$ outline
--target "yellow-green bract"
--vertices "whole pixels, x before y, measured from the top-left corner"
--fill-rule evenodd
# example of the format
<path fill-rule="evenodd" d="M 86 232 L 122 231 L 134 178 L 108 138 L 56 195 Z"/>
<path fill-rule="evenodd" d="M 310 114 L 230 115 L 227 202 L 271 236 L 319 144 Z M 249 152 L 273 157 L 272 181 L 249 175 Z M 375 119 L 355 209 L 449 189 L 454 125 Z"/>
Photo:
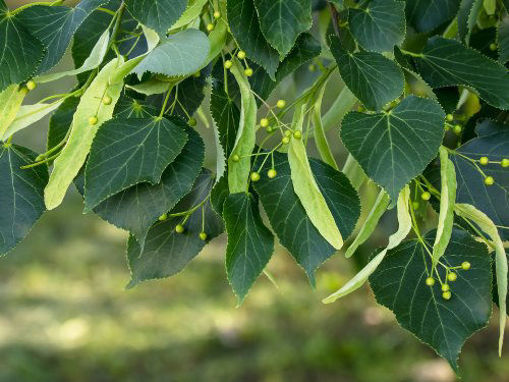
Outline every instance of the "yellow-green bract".
<path fill-rule="evenodd" d="M 447 149 L 441 145 L 440 150 L 441 174 L 441 193 L 439 219 L 436 237 L 433 248 L 432 259 L 433 263 L 432 266 L 435 267 L 440 259 L 443 255 L 449 243 L 452 233 L 454 218 L 454 210 L 457 184 L 456 179 L 456 174 L 454 165 L 450 159 L 449 160 Z"/>
<path fill-rule="evenodd" d="M 248 180 L 251 169 L 251 154 L 255 146 L 256 134 L 256 121 L 257 105 L 254 96 L 251 92 L 250 84 L 244 74 L 240 63 L 236 61 L 232 67 L 231 71 L 235 78 L 239 86 L 241 94 L 241 109 L 240 122 L 235 144 L 230 157 L 228 165 L 229 170 L 228 175 L 229 192 L 233 194 L 248 191 Z M 239 155 L 240 160 L 236 162 L 231 158 L 235 155 Z"/>
<path fill-rule="evenodd" d="M 404 240 L 411 230 L 412 224 L 409 209 L 409 203 L 410 191 L 408 185 L 400 192 L 397 203 L 397 211 L 399 226 L 397 232 L 390 236 L 388 246 L 378 254 L 358 273 L 340 289 L 323 300 L 321 301 L 327 304 L 336 301 L 336 300 L 349 294 L 361 287 L 368 279 L 371 274 L 376 270 L 385 257 L 388 251 L 396 247 Z"/>
<path fill-rule="evenodd" d="M 306 147 L 301 139 L 292 139 L 288 151 L 288 156 L 291 172 L 291 177 L 294 190 L 303 206 L 308 216 L 313 224 L 324 238 L 336 249 L 340 249 L 343 245 L 343 239 L 325 199 L 320 190 L 313 175 L 306 152 Z M 292 125 L 294 131 L 302 131 L 302 127 L 303 123 L 306 104 L 296 106 L 295 112 Z"/>
<path fill-rule="evenodd" d="M 61 153 L 54 163 L 54 169 L 45 190 L 45 205 L 50 210 L 56 208 L 61 204 L 68 188 L 85 162 L 96 133 L 101 124 L 112 118 L 115 105 L 119 98 L 123 85 L 123 78 L 128 71 L 123 75 L 119 70 L 124 63 L 123 58 L 116 58 L 109 62 L 101 71 L 82 96 L 72 122 L 70 136 Z M 112 101 L 108 106 L 102 101 L 105 96 L 111 97 Z M 97 124 L 90 124 L 90 117 L 97 117 Z"/>
<path fill-rule="evenodd" d="M 8 128 L 14 120 L 20 108 L 24 98 L 27 93 L 27 89 L 20 89 L 19 85 L 13 84 L 8 87 L 0 93 L 0 138 L 1 140 Z"/>
<path fill-rule="evenodd" d="M 499 339 L 499 353 L 501 356 L 507 315 L 505 314 L 506 310 L 506 301 L 508 284 L 507 280 L 508 268 L 508 264 L 504 246 L 496 226 L 488 216 L 470 204 L 464 204 L 456 203 L 455 208 L 456 214 L 478 225 L 481 230 L 491 237 L 492 243 L 489 244 L 495 248 L 496 262 L 496 274 L 498 297 L 498 302 L 500 311 L 499 318 L 499 328 L 500 332 Z"/>

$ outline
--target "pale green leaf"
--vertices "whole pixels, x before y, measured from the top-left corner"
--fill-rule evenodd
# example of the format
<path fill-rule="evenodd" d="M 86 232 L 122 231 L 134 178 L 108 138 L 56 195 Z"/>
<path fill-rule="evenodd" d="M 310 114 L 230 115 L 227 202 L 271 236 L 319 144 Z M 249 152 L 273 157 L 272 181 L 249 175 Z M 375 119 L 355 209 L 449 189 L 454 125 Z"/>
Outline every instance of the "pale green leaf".
<path fill-rule="evenodd" d="M 506 301 L 508 290 L 508 263 L 503 242 L 499 234 L 497 227 L 489 217 L 475 207 L 469 204 L 465 204 L 457 203 L 455 207 L 456 214 L 474 223 L 484 232 L 490 236 L 493 245 L 495 249 L 496 259 L 496 275 L 498 298 L 499 296 L 498 304 L 500 309 L 499 320 L 499 328 L 500 332 L 499 339 L 499 354 L 501 355 L 502 351 L 507 315 L 503 313 L 506 312 Z"/>
<path fill-rule="evenodd" d="M 175 24 L 172 25 L 171 30 L 176 30 L 189 24 L 193 21 L 200 16 L 203 8 L 208 0 L 189 0 L 186 10 L 184 12 Z"/>
<path fill-rule="evenodd" d="M 288 156 L 291 172 L 291 177 L 294 190 L 298 197 L 311 221 L 320 233 L 334 248 L 339 250 L 343 245 L 343 239 L 333 216 L 321 191 L 315 179 L 310 166 L 305 146 L 301 139 L 292 139 L 289 146 Z M 296 106 L 292 128 L 296 131 L 302 131 L 303 122 L 306 104 Z"/>
<path fill-rule="evenodd" d="M 22 88 L 20 89 L 19 85 L 14 84 L 9 86 L 4 90 L 0 94 L 0 138 L 3 137 L 9 127 L 16 117 L 16 116 L 27 93 L 27 90 Z"/>
<path fill-rule="evenodd" d="M 399 227 L 396 233 L 392 234 L 389 238 L 389 242 L 386 248 L 380 252 L 358 273 L 340 289 L 323 300 L 323 302 L 327 304 L 336 301 L 336 300 L 349 294 L 360 288 L 376 270 L 390 250 L 396 248 L 408 235 L 412 227 L 412 221 L 409 210 L 410 189 L 407 185 L 401 192 L 398 198 L 397 205 L 397 212 Z M 383 201 L 387 199 L 381 194 L 382 201 L 379 205 L 383 205 Z"/>

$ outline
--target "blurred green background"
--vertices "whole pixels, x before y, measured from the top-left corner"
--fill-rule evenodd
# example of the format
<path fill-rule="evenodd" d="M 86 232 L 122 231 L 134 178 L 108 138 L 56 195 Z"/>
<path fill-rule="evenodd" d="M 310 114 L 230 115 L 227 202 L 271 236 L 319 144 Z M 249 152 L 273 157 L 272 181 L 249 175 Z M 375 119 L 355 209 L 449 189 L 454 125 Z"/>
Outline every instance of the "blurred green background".
<path fill-rule="evenodd" d="M 182 273 L 168 280 L 146 283 L 128 292 L 124 288 L 130 276 L 125 261 L 126 233 L 116 229 L 94 216 L 82 215 L 81 199 L 73 191 L 59 210 L 46 213 L 23 243 L 0 261 L 0 381 L 259 381 L 418 382 L 447 382 L 457 380 L 446 362 L 438 358 L 435 353 L 397 325 L 391 312 L 376 305 L 368 287 L 332 305 L 324 305 L 319 301 L 345 282 L 358 268 L 373 249 L 386 243 L 386 237 L 394 230 L 392 216 L 387 216 L 374 236 L 361 250 L 356 260 L 348 262 L 339 254 L 325 265 L 318 274 L 316 291 L 310 288 L 304 275 L 283 248 L 279 247 L 269 266 L 277 286 L 262 276 L 255 285 L 243 306 L 239 308 L 226 280 L 224 269 L 225 236 L 218 238 Z M 509 382 L 509 361 L 497 357 L 496 311 L 490 327 L 470 340 L 460 359 L 464 382 Z M 44 146 L 46 120 L 16 136 L 17 142 L 38 150 Z M 72 84 L 64 81 L 50 88 L 40 89 L 30 95 L 29 102 L 63 89 L 68 90 Z M 211 131 L 198 127 L 206 140 L 213 143 Z M 12 7 L 28 1 L 6 1 Z M 68 56 L 59 67 L 71 65 Z"/>

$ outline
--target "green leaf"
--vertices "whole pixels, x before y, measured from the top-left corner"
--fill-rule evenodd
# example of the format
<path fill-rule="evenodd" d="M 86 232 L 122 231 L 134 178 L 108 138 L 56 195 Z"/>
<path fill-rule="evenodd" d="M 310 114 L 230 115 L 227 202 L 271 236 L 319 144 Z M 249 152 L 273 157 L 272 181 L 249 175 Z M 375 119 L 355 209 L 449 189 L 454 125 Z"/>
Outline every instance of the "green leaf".
<path fill-rule="evenodd" d="M 188 29 L 181 32 L 171 35 L 162 41 L 162 43 L 145 57 L 141 63 L 132 71 L 137 74 L 140 79 L 145 72 L 172 76 L 182 76 L 192 74 L 200 70 L 208 56 L 210 49 L 210 44 L 206 35 L 202 32 L 196 29 Z"/>
<path fill-rule="evenodd" d="M 48 179 L 48 169 L 44 165 L 22 170 L 22 166 L 29 165 L 34 161 L 37 154 L 23 147 L 14 145 L 0 145 L 0 255 L 4 254 L 16 246 L 29 232 L 32 227 L 45 210 L 43 195 L 43 191 Z"/>
<path fill-rule="evenodd" d="M 433 246 L 432 261 L 433 267 L 436 267 L 440 259 L 443 255 L 449 243 L 452 232 L 454 220 L 454 212 L 457 189 L 456 173 L 455 170 L 454 165 L 450 159 L 446 148 L 442 146 L 440 150 L 441 183 L 440 208 L 437 231 L 435 241 Z"/>
<path fill-rule="evenodd" d="M 175 232 L 176 225 L 182 222 L 183 217 L 170 217 L 165 221 L 156 223 L 149 231 L 143 249 L 133 236 L 129 237 L 127 257 L 131 274 L 131 280 L 127 287 L 131 288 L 143 281 L 169 277 L 180 272 L 193 258 L 197 256 L 208 242 L 222 233 L 225 229 L 220 219 L 211 207 L 208 196 L 214 183 L 214 178 L 207 170 L 203 170 L 192 190 L 171 212 L 175 214 L 192 209 L 205 201 L 204 205 L 191 214 L 185 225 L 185 231 L 181 235 Z M 204 241 L 198 236 L 202 231 L 202 215 L 204 219 L 204 229 L 208 238 Z"/>
<path fill-rule="evenodd" d="M 444 122 L 445 114 L 438 103 L 432 100 L 409 96 L 402 101 L 397 107 L 388 112 L 383 112 L 375 114 L 365 114 L 357 112 L 350 112 L 343 120 L 341 132 L 341 138 L 346 147 L 358 162 L 367 175 L 384 188 L 394 202 L 400 191 L 408 182 L 421 173 L 436 155 L 441 144 L 444 134 Z"/>
<path fill-rule="evenodd" d="M 346 85 L 352 92 L 368 109 L 379 110 L 402 94 L 404 87 L 404 79 L 403 72 L 395 62 L 378 53 L 368 52 L 363 52 L 351 53 L 343 49 L 340 44 L 339 39 L 335 36 L 331 36 L 331 50 L 338 65 L 340 74 Z"/>
<path fill-rule="evenodd" d="M 89 211 L 109 197 L 137 184 L 147 182 L 154 185 L 159 183 L 164 170 L 179 155 L 187 140 L 187 135 L 182 128 L 164 118 L 151 117 L 153 118 L 113 119 L 105 123 L 98 132 L 93 142 L 85 173 L 85 211 Z"/>
<path fill-rule="evenodd" d="M 185 26 L 193 21 L 200 16 L 203 8 L 208 1 L 209 0 L 188 0 L 188 4 L 186 9 L 182 15 L 175 24 L 172 25 L 171 29 L 174 30 Z"/>
<path fill-rule="evenodd" d="M 508 170 L 497 163 L 491 163 L 482 167 L 482 171 L 488 176 L 492 176 L 495 180 L 495 184 L 491 186 L 484 185 L 484 176 L 479 172 L 477 167 L 471 160 L 477 161 L 483 156 L 487 156 L 491 162 L 499 162 L 506 157 L 509 150 L 509 131 L 501 131 L 501 132 L 473 139 L 457 149 L 458 155 L 453 155 L 451 159 L 455 165 L 458 185 L 457 198 L 457 203 L 469 204 L 473 205 L 488 216 L 497 226 L 509 227 L 509 183 Z M 502 240 L 509 240 L 509 229 L 501 229 Z"/>
<path fill-rule="evenodd" d="M 286 154 L 274 152 L 274 168 L 277 172 L 277 176 L 273 180 L 263 175 L 260 181 L 253 185 L 260 198 L 271 225 L 283 246 L 287 248 L 290 253 L 305 271 L 313 285 L 314 283 L 314 272 L 319 266 L 336 252 L 335 248 L 326 241 L 311 221 L 297 195 L 293 190 L 290 167 Z M 347 237 L 352 233 L 360 214 L 360 204 L 358 195 L 344 175 L 321 161 L 310 159 L 310 166 L 319 189 L 324 197 L 338 227 L 343 237 Z"/>
<path fill-rule="evenodd" d="M 102 69 L 81 98 L 77 110 L 74 115 L 70 134 L 67 143 L 54 163 L 54 168 L 45 191 L 45 202 L 48 209 L 54 209 L 60 205 L 68 188 L 85 162 L 96 133 L 101 124 L 112 118 L 115 105 L 123 87 L 123 81 L 117 82 L 116 78 L 122 78 L 123 58 L 118 58 L 111 61 Z M 103 98 L 107 94 L 113 101 L 108 105 L 103 104 Z M 90 125 L 89 119 L 95 116 L 98 124 Z"/>
<path fill-rule="evenodd" d="M 429 40 L 421 55 L 414 58 L 419 72 L 427 83 L 435 88 L 463 85 L 475 90 L 483 100 L 495 107 L 502 109 L 509 109 L 509 75 L 504 67 L 476 51 L 466 47 L 459 42 L 439 37 L 435 37 Z M 482 72 L 478 68 L 483 68 Z"/>
<path fill-rule="evenodd" d="M 248 179 L 251 169 L 251 161 L 250 156 L 255 146 L 256 136 L 256 128 L 257 106 L 255 98 L 251 91 L 250 85 L 243 73 L 241 64 L 235 60 L 231 70 L 239 86 L 241 95 L 241 105 L 240 122 L 237 132 L 237 136 L 234 147 L 228 161 L 228 181 L 230 193 L 248 192 Z M 233 160 L 233 155 L 238 155 L 241 159 L 237 162 Z"/>
<path fill-rule="evenodd" d="M 117 227 L 130 231 L 142 247 L 148 231 L 160 216 L 172 210 L 175 206 L 186 194 L 190 192 L 196 179 L 199 176 L 204 159 L 204 144 L 198 133 L 194 130 L 184 125 L 185 130 L 189 138 L 181 153 L 177 157 L 163 172 L 160 183 L 154 185 L 147 183 L 141 183 L 122 191 L 107 199 L 94 208 L 94 212 L 102 218 Z M 79 187 L 83 194 L 83 183 Z M 85 180 L 81 177 L 81 183 Z"/>
<path fill-rule="evenodd" d="M 31 105 L 25 105 L 21 106 L 17 113 L 15 118 L 7 129 L 3 137 L 0 137 L 2 140 L 6 140 L 14 134 L 19 131 L 27 127 L 40 120 L 58 108 L 64 101 L 56 101 L 48 104 L 44 103 L 39 103 Z"/>
<path fill-rule="evenodd" d="M 392 51 L 394 46 L 402 43 L 405 36 L 406 27 L 405 18 L 405 4 L 403 1 L 391 0 L 374 0 L 369 3 L 365 9 L 361 8 L 351 8 L 349 11 L 349 26 L 353 35 L 358 42 L 365 50 L 379 52 Z"/>
<path fill-rule="evenodd" d="M 46 52 L 44 45 L 27 30 L 18 18 L 10 14 L 4 0 L 0 0 L 0 92 L 8 86 L 12 84 L 19 84 L 28 80 L 35 74 Z"/>
<path fill-rule="evenodd" d="M 227 4 L 228 20 L 231 32 L 241 49 L 245 51 L 250 60 L 255 62 L 264 68 L 272 79 L 276 78 L 274 77 L 279 64 L 279 54 L 277 50 L 273 48 L 266 40 L 261 31 L 253 0 L 229 0 Z"/>
<path fill-rule="evenodd" d="M 410 191 L 408 186 L 406 186 L 399 195 L 397 203 L 397 208 L 398 222 L 399 226 L 397 231 L 389 237 L 389 242 L 386 248 L 373 257 L 369 263 L 340 289 L 323 300 L 321 302 L 328 304 L 334 302 L 338 299 L 343 297 L 353 292 L 361 287 L 376 270 L 382 262 L 390 250 L 398 246 L 408 235 L 412 227 L 412 221 L 409 209 Z"/>
<path fill-rule="evenodd" d="M 423 245 L 417 240 L 407 241 L 389 252 L 374 274 L 370 278 L 370 283 L 378 303 L 393 311 L 400 325 L 411 332 L 449 362 L 453 369 L 457 371 L 457 359 L 464 343 L 472 334 L 486 326 L 491 314 L 491 297 L 492 279 L 490 259 L 485 245 L 478 242 L 465 231 L 455 229 L 448 247 L 441 261 L 448 266 L 456 267 L 467 261 L 471 263 L 471 270 L 459 272 L 457 280 L 451 285 L 452 298 L 448 301 L 443 299 L 440 282 L 429 288 L 424 281 L 429 275 L 427 271 L 431 265 L 431 260 Z M 434 239 L 433 234 L 428 234 L 426 240 L 430 247 Z M 445 278 L 444 267 L 439 267 L 441 280 Z"/>
<path fill-rule="evenodd" d="M 15 118 L 27 93 L 27 89 L 21 88 L 16 84 L 14 84 L 9 86 L 4 90 L 0 94 L 0 138 L 4 136 L 5 133 Z"/>
<path fill-rule="evenodd" d="M 345 253 L 345 257 L 349 258 L 354 255 L 359 246 L 366 242 L 375 230 L 381 217 L 385 213 L 390 202 L 389 195 L 385 191 L 381 190 L 377 198 L 371 208 L 369 213 L 359 231 L 355 237 L 354 241 L 350 245 Z"/>
<path fill-rule="evenodd" d="M 283 57 L 289 53 L 298 37 L 301 33 L 310 29 L 312 25 L 311 0 L 253 0 L 258 13 L 262 32 L 267 40 L 280 54 Z"/>
<path fill-rule="evenodd" d="M 162 37 L 166 36 L 169 29 L 182 15 L 186 9 L 187 5 L 187 0 L 126 0 L 125 2 L 129 11 L 140 23 L 145 25 L 154 30 Z"/>
<path fill-rule="evenodd" d="M 499 53 L 499 61 L 503 64 L 509 61 L 509 15 L 506 15 L 500 22 L 498 27 L 497 34 L 497 42 Z"/>
<path fill-rule="evenodd" d="M 87 17 L 98 7 L 107 2 L 106 0 L 82 0 L 74 8 L 66 6 L 60 6 L 34 5 L 26 8 L 16 16 L 29 31 L 35 37 L 43 43 L 47 51 L 38 70 L 39 73 L 46 72 L 57 64 L 62 58 L 75 32 Z"/>
<path fill-rule="evenodd" d="M 224 204 L 223 217 L 225 222 L 228 239 L 226 254 L 226 268 L 228 279 L 238 300 L 240 306 L 252 285 L 264 269 L 271 257 L 274 249 L 274 238 L 271 232 L 265 227 L 259 213 L 258 202 L 250 193 L 241 192 L 229 195 Z"/>
<path fill-rule="evenodd" d="M 305 146 L 301 139 L 292 139 L 289 146 L 288 155 L 288 159 L 291 171 L 291 177 L 293 188 L 306 212 L 310 220 L 327 242 L 333 247 L 338 250 L 343 246 L 343 238 L 326 201 L 317 183 L 310 166 Z M 302 131 L 302 127 L 307 104 L 296 106 L 292 128 L 295 131 Z"/>
<path fill-rule="evenodd" d="M 408 22 L 419 32 L 428 32 L 440 26 L 454 17 L 458 10 L 460 4 L 460 0 L 406 0 L 406 9 L 405 7 Z"/>
<path fill-rule="evenodd" d="M 479 228 L 489 236 L 495 248 L 496 279 L 498 300 L 498 304 L 501 312 L 506 312 L 506 300 L 508 293 L 508 263 L 505 250 L 504 245 L 500 236 L 497 228 L 491 219 L 472 205 L 466 204 L 456 204 L 455 211 L 458 215 L 467 219 L 479 226 Z M 500 334 L 499 339 L 499 356 L 502 356 L 502 351 L 507 314 L 499 314 L 499 321 Z"/>
<path fill-rule="evenodd" d="M 224 150 L 224 154 L 228 158 L 231 154 L 235 145 L 236 137 L 240 122 L 240 112 L 234 101 L 226 92 L 223 84 L 216 81 L 213 86 L 210 103 L 210 108 L 211 114 L 218 128 L 220 143 Z"/>
<path fill-rule="evenodd" d="M 473 29 L 477 22 L 477 17 L 483 5 L 483 0 L 462 0 L 458 13 L 458 31 L 460 39 L 468 43 L 471 33 Z"/>

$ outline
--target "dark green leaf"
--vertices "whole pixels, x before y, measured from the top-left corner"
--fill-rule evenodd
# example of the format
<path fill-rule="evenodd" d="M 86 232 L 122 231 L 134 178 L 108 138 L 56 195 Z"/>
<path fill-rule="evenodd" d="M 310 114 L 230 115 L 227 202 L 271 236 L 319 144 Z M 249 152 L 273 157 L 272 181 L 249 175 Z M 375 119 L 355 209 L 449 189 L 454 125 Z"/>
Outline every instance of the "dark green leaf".
<path fill-rule="evenodd" d="M 274 157 L 275 168 L 277 175 L 274 180 L 262 175 L 262 179 L 254 185 L 272 226 L 282 245 L 286 247 L 297 262 L 306 272 L 310 280 L 314 285 L 314 272 L 323 262 L 333 255 L 336 251 L 322 236 L 312 223 L 293 189 L 290 173 L 290 168 L 286 154 L 275 152 Z M 358 195 L 351 185 L 346 176 L 320 161 L 313 159 L 310 162 L 312 171 L 319 188 L 325 199 L 343 238 L 347 238 L 351 234 L 360 215 L 360 204 Z"/>
<path fill-rule="evenodd" d="M 509 15 L 506 15 L 501 21 L 499 25 L 497 35 L 497 39 L 499 54 L 499 61 L 504 64 L 509 60 Z"/>
<path fill-rule="evenodd" d="M 228 238 L 226 254 L 226 268 L 228 279 L 241 304 L 252 285 L 264 269 L 271 257 L 274 249 L 274 238 L 271 232 L 265 227 L 259 213 L 258 203 L 252 195 L 247 193 L 229 194 L 224 204 L 223 217 L 225 221 Z"/>
<path fill-rule="evenodd" d="M 185 10 L 187 5 L 187 0 L 126 0 L 126 4 L 129 11 L 139 22 L 155 30 L 161 37 L 165 37 L 170 27 L 178 20 Z"/>
<path fill-rule="evenodd" d="M 435 37 L 429 40 L 421 56 L 415 58 L 418 70 L 426 82 L 433 87 L 442 87 L 463 85 L 475 90 L 483 100 L 495 107 L 502 109 L 509 109 L 509 75 L 504 67 L 472 49 L 466 47 L 459 42 L 439 37 Z"/>
<path fill-rule="evenodd" d="M 190 210 L 205 201 L 204 205 L 191 214 L 185 225 L 185 232 L 181 234 L 175 232 L 176 225 L 182 222 L 183 217 L 170 217 L 166 221 L 157 223 L 149 231 L 143 250 L 133 236 L 129 237 L 127 257 L 131 274 L 131 280 L 127 288 L 131 288 L 143 281 L 168 277 L 180 272 L 192 259 L 198 255 L 203 248 L 210 240 L 219 235 L 224 231 L 223 225 L 217 214 L 213 211 L 207 198 L 214 183 L 214 179 L 208 170 L 204 170 L 197 180 L 192 192 L 188 195 L 173 209 L 172 214 Z M 204 241 L 198 236 L 202 231 L 202 207 L 204 211 L 204 228 L 208 238 Z"/>
<path fill-rule="evenodd" d="M 472 30 L 476 24 L 478 14 L 481 9 L 483 5 L 483 0 L 462 0 L 458 13 L 458 32 L 461 39 L 468 42 Z"/>
<path fill-rule="evenodd" d="M 270 44 L 279 52 L 282 57 L 286 56 L 290 51 L 301 33 L 310 29 L 312 25 L 311 0 L 253 0 L 258 13 L 262 32 Z"/>
<path fill-rule="evenodd" d="M 179 155 L 165 170 L 159 184 L 155 185 L 144 183 L 131 187 L 109 198 L 94 208 L 94 212 L 108 222 L 122 229 L 128 230 L 142 246 L 149 229 L 156 220 L 165 213 L 172 210 L 175 206 L 191 189 L 200 172 L 204 157 L 204 144 L 198 133 L 189 127 L 183 127 L 190 138 Z M 82 194 L 84 178 L 80 177 L 75 182 Z"/>
<path fill-rule="evenodd" d="M 431 266 L 430 257 L 421 243 L 416 240 L 408 241 L 388 252 L 387 256 L 369 280 L 378 302 L 393 311 L 400 325 L 414 334 L 422 341 L 429 345 L 457 371 L 457 360 L 464 342 L 475 332 L 485 327 L 491 315 L 491 293 L 492 283 L 491 262 L 485 243 L 479 243 L 465 231 L 455 229 L 448 247 L 441 261 L 448 266 L 460 266 L 463 261 L 471 262 L 471 269 L 467 271 L 459 271 L 457 280 L 451 284 L 452 297 L 449 301 L 443 300 L 440 283 L 436 282 L 432 288 L 424 284 Z M 425 238 L 430 247 L 433 242 L 433 233 Z M 438 266 L 442 280 L 446 277 L 443 267 Z"/>
<path fill-rule="evenodd" d="M 240 120 L 240 111 L 233 101 L 225 91 L 223 84 L 216 82 L 213 87 L 210 104 L 211 114 L 218 128 L 220 142 L 224 150 L 225 156 L 228 159 L 235 145 L 236 138 Z"/>
<path fill-rule="evenodd" d="M 0 91 L 4 90 L 8 85 L 21 83 L 31 78 L 36 72 L 45 54 L 45 50 L 44 46 L 38 39 L 31 35 L 18 18 L 9 14 L 9 11 L 5 4 L 4 0 L 0 0 Z"/>
<path fill-rule="evenodd" d="M 160 182 L 163 171 L 180 153 L 187 140 L 187 135 L 182 128 L 164 118 L 153 118 L 140 118 L 122 119 L 116 118 L 104 123 L 94 139 L 87 164 L 85 175 L 85 210 L 90 211 L 100 203 L 109 197 L 134 185 L 144 182 L 155 184 Z"/>
<path fill-rule="evenodd" d="M 432 30 L 452 19 L 456 14 L 460 4 L 460 0 L 406 0 L 406 11 L 407 19 L 412 26 L 419 32 L 427 32 Z"/>
<path fill-rule="evenodd" d="M 349 26 L 353 35 L 358 42 L 365 50 L 379 52 L 392 51 L 394 46 L 402 43 L 405 36 L 405 4 L 403 1 L 391 0 L 374 0 L 369 3 L 367 8 L 353 8 L 349 10 Z"/>
<path fill-rule="evenodd" d="M 0 146 L 0 255 L 4 254 L 16 246 L 29 232 L 33 225 L 39 218 L 45 210 L 43 194 L 45 186 L 48 180 L 48 168 L 43 165 L 28 169 L 21 169 L 21 167 L 32 163 L 37 155 L 26 148 L 14 145 L 7 146 Z"/>
<path fill-rule="evenodd" d="M 203 65 L 208 56 L 210 45 L 208 38 L 204 33 L 196 29 L 188 29 L 181 32 L 171 35 L 167 38 L 156 48 L 143 59 L 143 61 L 132 71 L 140 77 L 146 72 L 171 76 L 176 76 L 192 74 L 200 69 Z"/>
<path fill-rule="evenodd" d="M 98 7 L 107 2 L 107 0 L 83 0 L 73 8 L 65 6 L 55 6 L 37 5 L 31 6 L 25 9 L 16 16 L 30 32 L 34 36 L 45 45 L 47 52 L 38 70 L 39 74 L 45 72 L 57 64 L 63 56 L 75 32 L 87 17 Z"/>
<path fill-rule="evenodd" d="M 337 37 L 331 35 L 331 50 L 337 62 L 340 74 L 346 85 L 352 92 L 368 109 L 379 110 L 402 94 L 404 87 L 404 78 L 403 73 L 396 63 L 378 53 L 366 52 L 350 53 L 342 48 Z"/>
<path fill-rule="evenodd" d="M 341 138 L 347 149 L 359 163 L 368 176 L 384 188 L 394 202 L 400 191 L 410 180 L 422 173 L 425 168 L 437 154 L 444 135 L 444 122 L 445 114 L 438 103 L 432 100 L 409 96 L 402 101 L 398 106 L 389 112 L 383 112 L 375 114 L 366 114 L 358 112 L 349 112 L 342 121 Z"/>
<path fill-rule="evenodd" d="M 231 32 L 241 49 L 246 52 L 248 57 L 266 70 L 270 77 L 274 78 L 279 62 L 279 56 L 278 51 L 273 48 L 266 40 L 261 31 L 253 0 L 229 0 L 227 4 L 228 20 Z"/>
<path fill-rule="evenodd" d="M 490 163 L 485 166 L 479 166 L 479 161 L 475 164 L 461 155 L 476 161 L 483 156 L 488 157 L 490 161 L 499 162 L 504 158 L 508 158 L 509 148 L 509 130 L 479 137 L 468 142 L 456 150 L 460 155 L 452 155 L 451 159 L 455 165 L 458 183 L 457 198 L 458 203 L 472 204 L 487 215 L 497 226 L 509 227 L 509 170 L 498 163 Z M 495 180 L 495 184 L 491 186 L 484 185 L 484 177 L 478 170 L 476 166 L 481 167 L 486 176 L 492 176 Z M 509 229 L 500 228 L 499 232 L 503 240 L 509 240 Z"/>
<path fill-rule="evenodd" d="M 147 118 L 154 117 L 158 115 L 158 110 L 152 106 L 148 105 L 141 101 L 136 100 L 124 95 L 119 100 L 115 108 L 114 115 L 117 118 L 122 118 L 126 119 L 131 118 Z"/>

